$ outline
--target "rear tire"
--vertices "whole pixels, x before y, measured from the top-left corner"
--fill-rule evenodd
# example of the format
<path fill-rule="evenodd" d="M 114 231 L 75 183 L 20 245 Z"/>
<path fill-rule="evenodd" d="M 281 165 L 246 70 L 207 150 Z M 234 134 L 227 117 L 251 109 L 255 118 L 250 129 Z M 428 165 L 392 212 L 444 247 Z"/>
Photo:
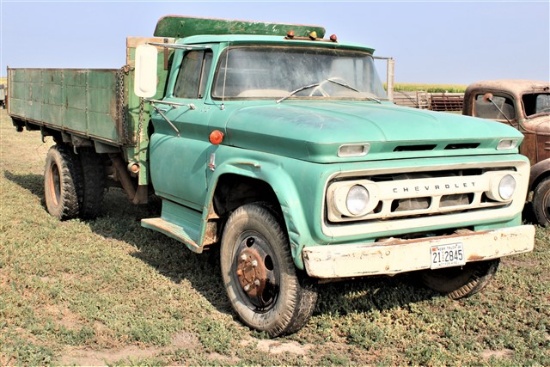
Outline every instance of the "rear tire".
<path fill-rule="evenodd" d="M 456 267 L 434 270 L 427 270 L 422 272 L 422 281 L 427 287 L 435 291 L 445 294 L 452 299 L 466 298 L 479 292 L 487 285 L 497 271 L 500 259 L 468 263 L 461 267 Z"/>
<path fill-rule="evenodd" d="M 225 226 L 221 243 L 220 262 L 223 281 L 231 304 L 240 319 L 248 326 L 259 331 L 263 331 L 274 337 L 295 332 L 307 323 L 314 310 L 317 298 L 316 285 L 313 280 L 307 278 L 296 269 L 290 251 L 288 237 L 274 213 L 266 207 L 258 204 L 247 204 L 236 209 L 230 216 Z"/>
<path fill-rule="evenodd" d="M 105 176 L 103 163 L 101 159 L 101 156 L 91 149 L 81 149 L 78 155 L 80 159 L 82 171 L 82 181 L 81 200 L 80 217 L 83 219 L 95 219 L 100 213 L 102 208 L 102 204 L 105 192 Z"/>
<path fill-rule="evenodd" d="M 47 153 L 46 160 L 44 178 L 44 187 L 46 207 L 49 213 L 60 220 L 66 220 L 75 218 L 79 215 L 80 209 L 79 197 L 78 192 L 81 180 L 80 171 L 80 163 L 75 155 L 67 146 L 61 145 L 53 145 Z"/>
<path fill-rule="evenodd" d="M 533 194 L 533 210 L 537 221 L 541 226 L 548 227 L 550 224 L 550 178 L 546 178 L 546 179 L 539 183 L 536 187 Z"/>

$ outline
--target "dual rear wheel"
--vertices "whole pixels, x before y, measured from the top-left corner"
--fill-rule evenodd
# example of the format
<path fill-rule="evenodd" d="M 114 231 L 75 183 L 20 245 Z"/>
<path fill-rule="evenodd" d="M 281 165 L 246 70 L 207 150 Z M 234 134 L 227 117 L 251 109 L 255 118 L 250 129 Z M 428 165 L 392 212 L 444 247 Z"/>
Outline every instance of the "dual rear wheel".
<path fill-rule="evenodd" d="M 105 179 L 102 162 L 99 155 L 92 150 L 86 149 L 81 149 L 79 154 L 75 154 L 68 145 L 54 145 L 49 150 L 46 157 L 44 180 L 45 201 L 48 212 L 53 216 L 61 220 L 66 220 L 79 217 L 85 219 L 93 218 L 99 215 L 105 190 Z"/>

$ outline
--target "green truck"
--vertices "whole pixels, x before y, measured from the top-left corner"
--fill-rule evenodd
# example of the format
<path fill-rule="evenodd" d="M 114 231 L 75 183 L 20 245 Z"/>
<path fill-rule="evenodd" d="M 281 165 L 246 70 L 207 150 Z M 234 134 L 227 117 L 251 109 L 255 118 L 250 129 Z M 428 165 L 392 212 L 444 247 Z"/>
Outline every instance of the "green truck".
<path fill-rule="evenodd" d="M 522 224 L 521 216 L 528 189 L 529 161 L 517 151 L 524 136 L 511 126 L 471 117 L 400 107 L 388 100 L 374 65 L 372 48 L 339 40 L 335 35 L 324 37 L 324 27 L 170 16 L 159 19 L 152 38 L 127 38 L 127 61 L 121 68 L 109 70 L 47 69 L 8 69 L 9 99 L 8 111 L 17 130 L 38 130 L 55 141 L 46 158 L 44 180 L 47 211 L 61 220 L 99 216 L 106 186 L 119 185 L 134 204 L 146 204 L 153 194 L 163 202 L 159 217 L 142 219 L 142 226 L 176 239 L 195 252 L 219 248 L 221 275 L 235 313 L 246 325 L 274 337 L 295 332 L 307 322 L 315 307 L 319 283 L 336 280 L 411 272 L 420 277 L 428 287 L 456 299 L 472 295 L 483 288 L 496 271 L 501 257 L 533 250 L 535 227 Z"/>

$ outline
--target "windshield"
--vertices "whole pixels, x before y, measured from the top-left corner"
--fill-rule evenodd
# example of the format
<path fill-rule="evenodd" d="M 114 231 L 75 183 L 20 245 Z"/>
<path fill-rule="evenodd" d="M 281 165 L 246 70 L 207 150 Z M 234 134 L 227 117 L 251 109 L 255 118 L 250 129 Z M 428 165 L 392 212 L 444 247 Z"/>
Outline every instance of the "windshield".
<path fill-rule="evenodd" d="M 550 113 L 550 94 L 546 93 L 542 93 L 540 94 L 524 94 L 522 98 L 525 110 L 525 114 L 527 117 L 538 114 L 545 113 Z"/>
<path fill-rule="evenodd" d="M 216 72 L 212 94 L 213 98 L 265 98 L 278 99 L 295 98 L 366 99 L 375 100 L 388 98 L 376 71 L 372 55 L 367 52 L 326 48 L 263 46 L 245 46 L 228 48 L 220 58 Z"/>

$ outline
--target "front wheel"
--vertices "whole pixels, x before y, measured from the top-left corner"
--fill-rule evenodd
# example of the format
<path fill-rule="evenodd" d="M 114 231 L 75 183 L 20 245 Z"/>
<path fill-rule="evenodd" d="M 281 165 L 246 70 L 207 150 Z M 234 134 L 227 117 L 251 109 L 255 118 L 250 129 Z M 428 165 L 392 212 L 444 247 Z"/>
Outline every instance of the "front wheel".
<path fill-rule="evenodd" d="M 427 287 L 438 292 L 446 294 L 453 299 L 458 299 L 468 297 L 481 291 L 488 283 L 497 271 L 500 259 L 496 259 L 485 261 L 468 263 L 461 267 L 456 267 L 433 270 L 427 270 L 422 272 L 422 280 Z"/>
<path fill-rule="evenodd" d="M 265 331 L 272 337 L 295 332 L 305 325 L 313 312 L 317 298 L 315 284 L 296 269 L 290 252 L 288 237 L 274 213 L 266 207 L 258 204 L 248 204 L 240 207 L 231 214 L 225 226 L 221 242 L 220 263 L 223 280 L 231 305 L 241 320 L 250 327 L 259 331 Z"/>
<path fill-rule="evenodd" d="M 535 189 L 533 195 L 533 199 L 532 203 L 534 212 L 538 223 L 542 226 L 547 227 L 550 225 L 550 178 L 547 178 L 538 184 Z"/>

